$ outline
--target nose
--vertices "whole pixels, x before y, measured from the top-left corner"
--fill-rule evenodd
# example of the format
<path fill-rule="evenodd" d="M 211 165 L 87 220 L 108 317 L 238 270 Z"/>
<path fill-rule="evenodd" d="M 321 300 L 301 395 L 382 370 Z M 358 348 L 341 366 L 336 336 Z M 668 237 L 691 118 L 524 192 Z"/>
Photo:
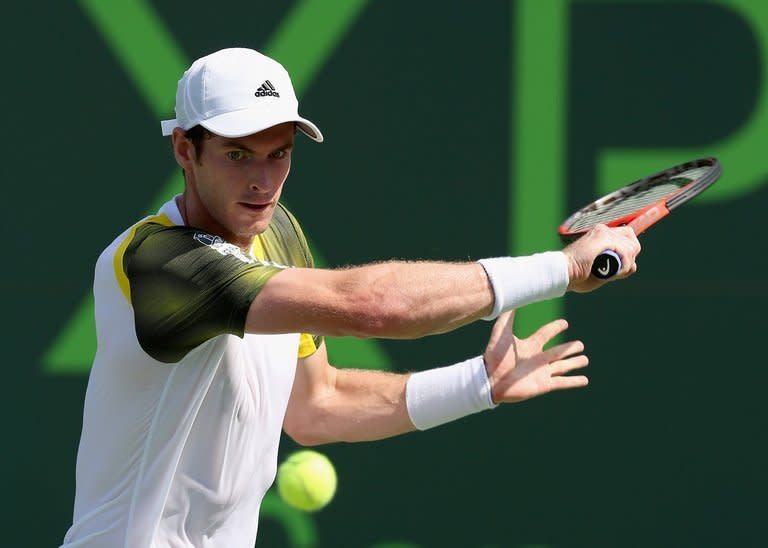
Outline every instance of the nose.
<path fill-rule="evenodd" d="M 249 175 L 248 183 L 251 190 L 263 192 L 272 190 L 274 184 L 271 180 L 270 173 L 265 164 L 263 163 L 258 163 L 252 170 Z"/>

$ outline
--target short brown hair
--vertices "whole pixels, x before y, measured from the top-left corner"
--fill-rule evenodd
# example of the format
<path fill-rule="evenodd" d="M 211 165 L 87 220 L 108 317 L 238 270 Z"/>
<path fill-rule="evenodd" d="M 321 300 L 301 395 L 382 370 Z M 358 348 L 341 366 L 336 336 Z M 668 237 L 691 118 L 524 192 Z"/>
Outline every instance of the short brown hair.
<path fill-rule="evenodd" d="M 185 135 L 192 143 L 195 150 L 198 163 L 202 152 L 204 141 L 211 138 L 212 136 L 211 132 L 199 124 L 185 131 Z"/>

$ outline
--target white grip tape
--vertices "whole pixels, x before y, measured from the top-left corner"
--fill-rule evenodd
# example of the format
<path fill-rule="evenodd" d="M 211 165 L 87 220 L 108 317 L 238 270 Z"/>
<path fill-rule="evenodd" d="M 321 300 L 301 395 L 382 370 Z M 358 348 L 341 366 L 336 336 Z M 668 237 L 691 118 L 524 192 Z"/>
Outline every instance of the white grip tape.
<path fill-rule="evenodd" d="M 482 259 L 478 261 L 484 268 L 493 288 L 495 298 L 492 313 L 483 319 L 492 320 L 498 317 L 501 313 L 536 302 L 565 295 L 569 281 L 567 259 L 564 253 L 557 251 L 518 257 L 505 257 Z"/>
<path fill-rule="evenodd" d="M 492 400 L 490 384 L 482 355 L 450 366 L 423 371 L 411 375 L 406 385 L 406 401 L 409 417 L 418 430 L 425 430 L 458 419 L 467 415 L 496 407 Z"/>

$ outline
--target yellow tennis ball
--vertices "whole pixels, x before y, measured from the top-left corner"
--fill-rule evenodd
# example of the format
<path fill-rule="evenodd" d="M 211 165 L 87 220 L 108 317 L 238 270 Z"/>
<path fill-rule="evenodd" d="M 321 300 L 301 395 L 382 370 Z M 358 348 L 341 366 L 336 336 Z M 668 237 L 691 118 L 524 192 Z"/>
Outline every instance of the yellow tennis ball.
<path fill-rule="evenodd" d="M 317 452 L 310 450 L 302 450 L 292 454 L 279 466 L 277 474 L 277 486 L 279 494 L 287 504 L 304 511 L 316 511 L 328 504 L 334 496 L 337 484 L 337 477 L 334 467 L 327 457 Z"/>

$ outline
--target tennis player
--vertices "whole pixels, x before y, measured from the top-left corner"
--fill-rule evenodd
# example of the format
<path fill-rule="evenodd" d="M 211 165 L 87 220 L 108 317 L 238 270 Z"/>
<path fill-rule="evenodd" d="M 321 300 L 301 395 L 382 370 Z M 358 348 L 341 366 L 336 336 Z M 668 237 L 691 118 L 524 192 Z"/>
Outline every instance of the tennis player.
<path fill-rule="evenodd" d="M 593 259 L 605 249 L 615 250 L 623 260 L 622 278 L 634 273 L 639 244 L 631 230 L 598 227 L 566 249 L 517 258 L 499 257 L 468 263 L 387 262 L 335 270 L 313 268 L 312 256 L 297 219 L 278 202 L 291 165 L 291 155 L 297 131 L 320 143 L 323 137 L 316 125 L 301 116 L 289 76 L 279 63 L 250 49 L 225 49 L 195 61 L 178 82 L 175 119 L 162 123 L 163 134 L 171 136 L 174 155 L 185 174 L 185 191 L 120 235 L 98 258 L 94 285 L 98 348 L 88 385 L 77 465 L 74 519 L 62 545 L 68 547 L 252 547 L 256 537 L 260 502 L 274 479 L 281 429 L 301 444 L 372 440 L 430 428 L 471 414 L 553 391 L 587 385 L 587 377 L 567 374 L 588 364 L 578 340 L 542 350 L 543 345 L 568 327 L 563 319 L 544 325 L 529 339 L 514 338 L 512 310 L 530 303 L 561 296 L 567 291 L 590 291 L 603 283 L 589 276 Z M 452 365 L 409 374 L 337 369 L 329 363 L 322 336 L 413 338 L 446 332 L 480 319 L 496 320 L 485 353 Z"/>

